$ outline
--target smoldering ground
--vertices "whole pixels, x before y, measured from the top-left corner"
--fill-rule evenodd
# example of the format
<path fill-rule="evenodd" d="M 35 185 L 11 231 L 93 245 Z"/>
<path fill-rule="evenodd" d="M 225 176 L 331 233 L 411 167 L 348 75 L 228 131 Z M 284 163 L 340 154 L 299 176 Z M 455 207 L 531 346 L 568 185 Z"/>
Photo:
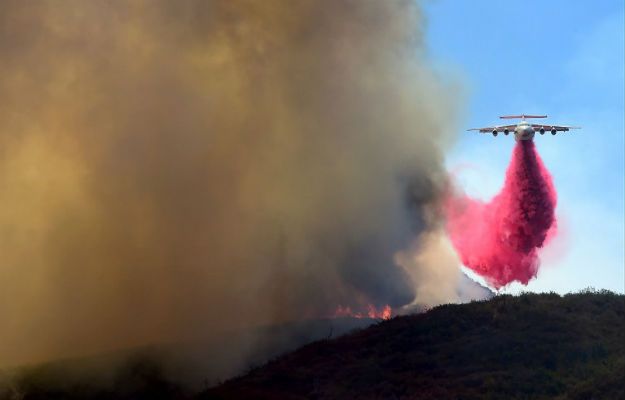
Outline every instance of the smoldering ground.
<path fill-rule="evenodd" d="M 423 43 L 424 18 L 413 1 L 104 1 L 26 2 L 10 0 L 0 3 L 0 329 L 0 365 L 12 365 L 163 341 L 178 341 L 257 325 L 326 315 L 340 304 L 356 308 L 369 303 L 397 308 L 419 301 L 432 303 L 457 300 L 458 271 L 455 265 L 440 265 L 433 256 L 418 258 L 425 245 L 419 238 L 439 232 L 438 200 L 445 180 L 441 154 L 452 140 L 459 88 L 430 69 Z M 402 262 L 396 262 L 394 254 L 403 251 Z"/>

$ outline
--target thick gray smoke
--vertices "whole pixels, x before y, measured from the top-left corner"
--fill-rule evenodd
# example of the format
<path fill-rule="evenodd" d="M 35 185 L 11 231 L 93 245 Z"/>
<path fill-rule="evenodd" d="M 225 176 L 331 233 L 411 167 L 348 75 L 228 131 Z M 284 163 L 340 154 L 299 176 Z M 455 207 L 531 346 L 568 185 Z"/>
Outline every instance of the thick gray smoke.
<path fill-rule="evenodd" d="M 414 1 L 333 0 L 193 1 L 35 1 L 7 0 L 0 2 L 0 332 L 0 364 L 15 364 L 155 342 L 178 340 L 249 326 L 328 315 L 340 304 L 357 309 L 370 304 L 397 308 L 419 300 L 428 303 L 453 300 L 459 275 L 456 267 L 439 266 L 435 249 L 426 247 L 438 234 L 438 197 L 446 179 L 441 158 L 454 130 L 456 89 L 429 68 L 423 45 L 423 16 Z"/>

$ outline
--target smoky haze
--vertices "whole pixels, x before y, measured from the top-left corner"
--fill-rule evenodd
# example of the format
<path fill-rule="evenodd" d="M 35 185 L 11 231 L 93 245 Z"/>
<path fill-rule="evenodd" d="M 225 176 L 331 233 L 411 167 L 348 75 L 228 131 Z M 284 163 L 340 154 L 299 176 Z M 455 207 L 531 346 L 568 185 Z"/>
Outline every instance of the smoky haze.
<path fill-rule="evenodd" d="M 440 229 L 438 203 L 446 177 L 441 159 L 455 129 L 458 87 L 438 76 L 428 64 L 423 42 L 424 18 L 413 1 L 101 1 L 29 2 L 8 0 L 0 2 L 0 364 L 15 364 L 190 337 L 256 325 L 326 315 L 339 306 L 390 305 L 396 310 L 430 293 L 451 301 L 459 272 L 456 267 L 440 267 L 430 248 L 427 256 L 418 256 Z"/>

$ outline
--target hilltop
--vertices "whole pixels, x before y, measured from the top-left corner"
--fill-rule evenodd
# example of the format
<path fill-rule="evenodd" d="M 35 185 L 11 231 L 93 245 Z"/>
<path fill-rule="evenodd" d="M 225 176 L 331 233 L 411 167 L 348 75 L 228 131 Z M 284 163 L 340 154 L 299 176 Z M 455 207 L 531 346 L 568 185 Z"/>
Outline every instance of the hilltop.
<path fill-rule="evenodd" d="M 581 293 L 565 295 L 547 294 L 500 295 L 488 301 L 439 306 L 423 314 L 397 317 L 343 337 L 315 342 L 276 359 L 248 373 L 202 393 L 201 399 L 350 399 L 575 399 L 625 399 L 625 388 L 622 380 L 625 373 L 625 297 L 610 292 L 589 290 Z"/>

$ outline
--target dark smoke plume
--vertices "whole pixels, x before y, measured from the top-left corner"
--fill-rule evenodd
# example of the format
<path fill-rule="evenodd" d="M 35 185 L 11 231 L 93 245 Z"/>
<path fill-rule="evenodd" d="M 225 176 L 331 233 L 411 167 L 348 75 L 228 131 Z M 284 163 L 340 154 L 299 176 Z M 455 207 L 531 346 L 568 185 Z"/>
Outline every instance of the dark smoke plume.
<path fill-rule="evenodd" d="M 338 0 L 188 1 L 4 1 L 0 2 L 0 283 L 0 365 L 15 364 L 155 342 L 178 340 L 256 325 L 326 315 L 340 305 L 358 308 L 367 305 L 400 307 L 412 303 L 457 300 L 457 286 L 461 279 L 453 260 L 442 267 L 438 253 L 439 221 L 437 205 L 445 179 L 441 156 L 455 129 L 457 88 L 429 69 L 423 45 L 423 16 L 413 1 Z"/>
<path fill-rule="evenodd" d="M 550 173 L 546 170 L 540 157 L 537 152 L 533 141 L 518 141 L 515 146 L 510 164 L 507 170 L 505 182 L 501 192 L 489 202 L 485 203 L 460 195 L 452 195 L 447 202 L 447 228 L 452 241 L 462 260 L 463 264 L 485 278 L 489 284 L 498 289 L 514 281 L 526 284 L 537 275 L 539 264 L 538 252 L 556 232 L 556 222 L 555 211 L 557 197 Z"/>

